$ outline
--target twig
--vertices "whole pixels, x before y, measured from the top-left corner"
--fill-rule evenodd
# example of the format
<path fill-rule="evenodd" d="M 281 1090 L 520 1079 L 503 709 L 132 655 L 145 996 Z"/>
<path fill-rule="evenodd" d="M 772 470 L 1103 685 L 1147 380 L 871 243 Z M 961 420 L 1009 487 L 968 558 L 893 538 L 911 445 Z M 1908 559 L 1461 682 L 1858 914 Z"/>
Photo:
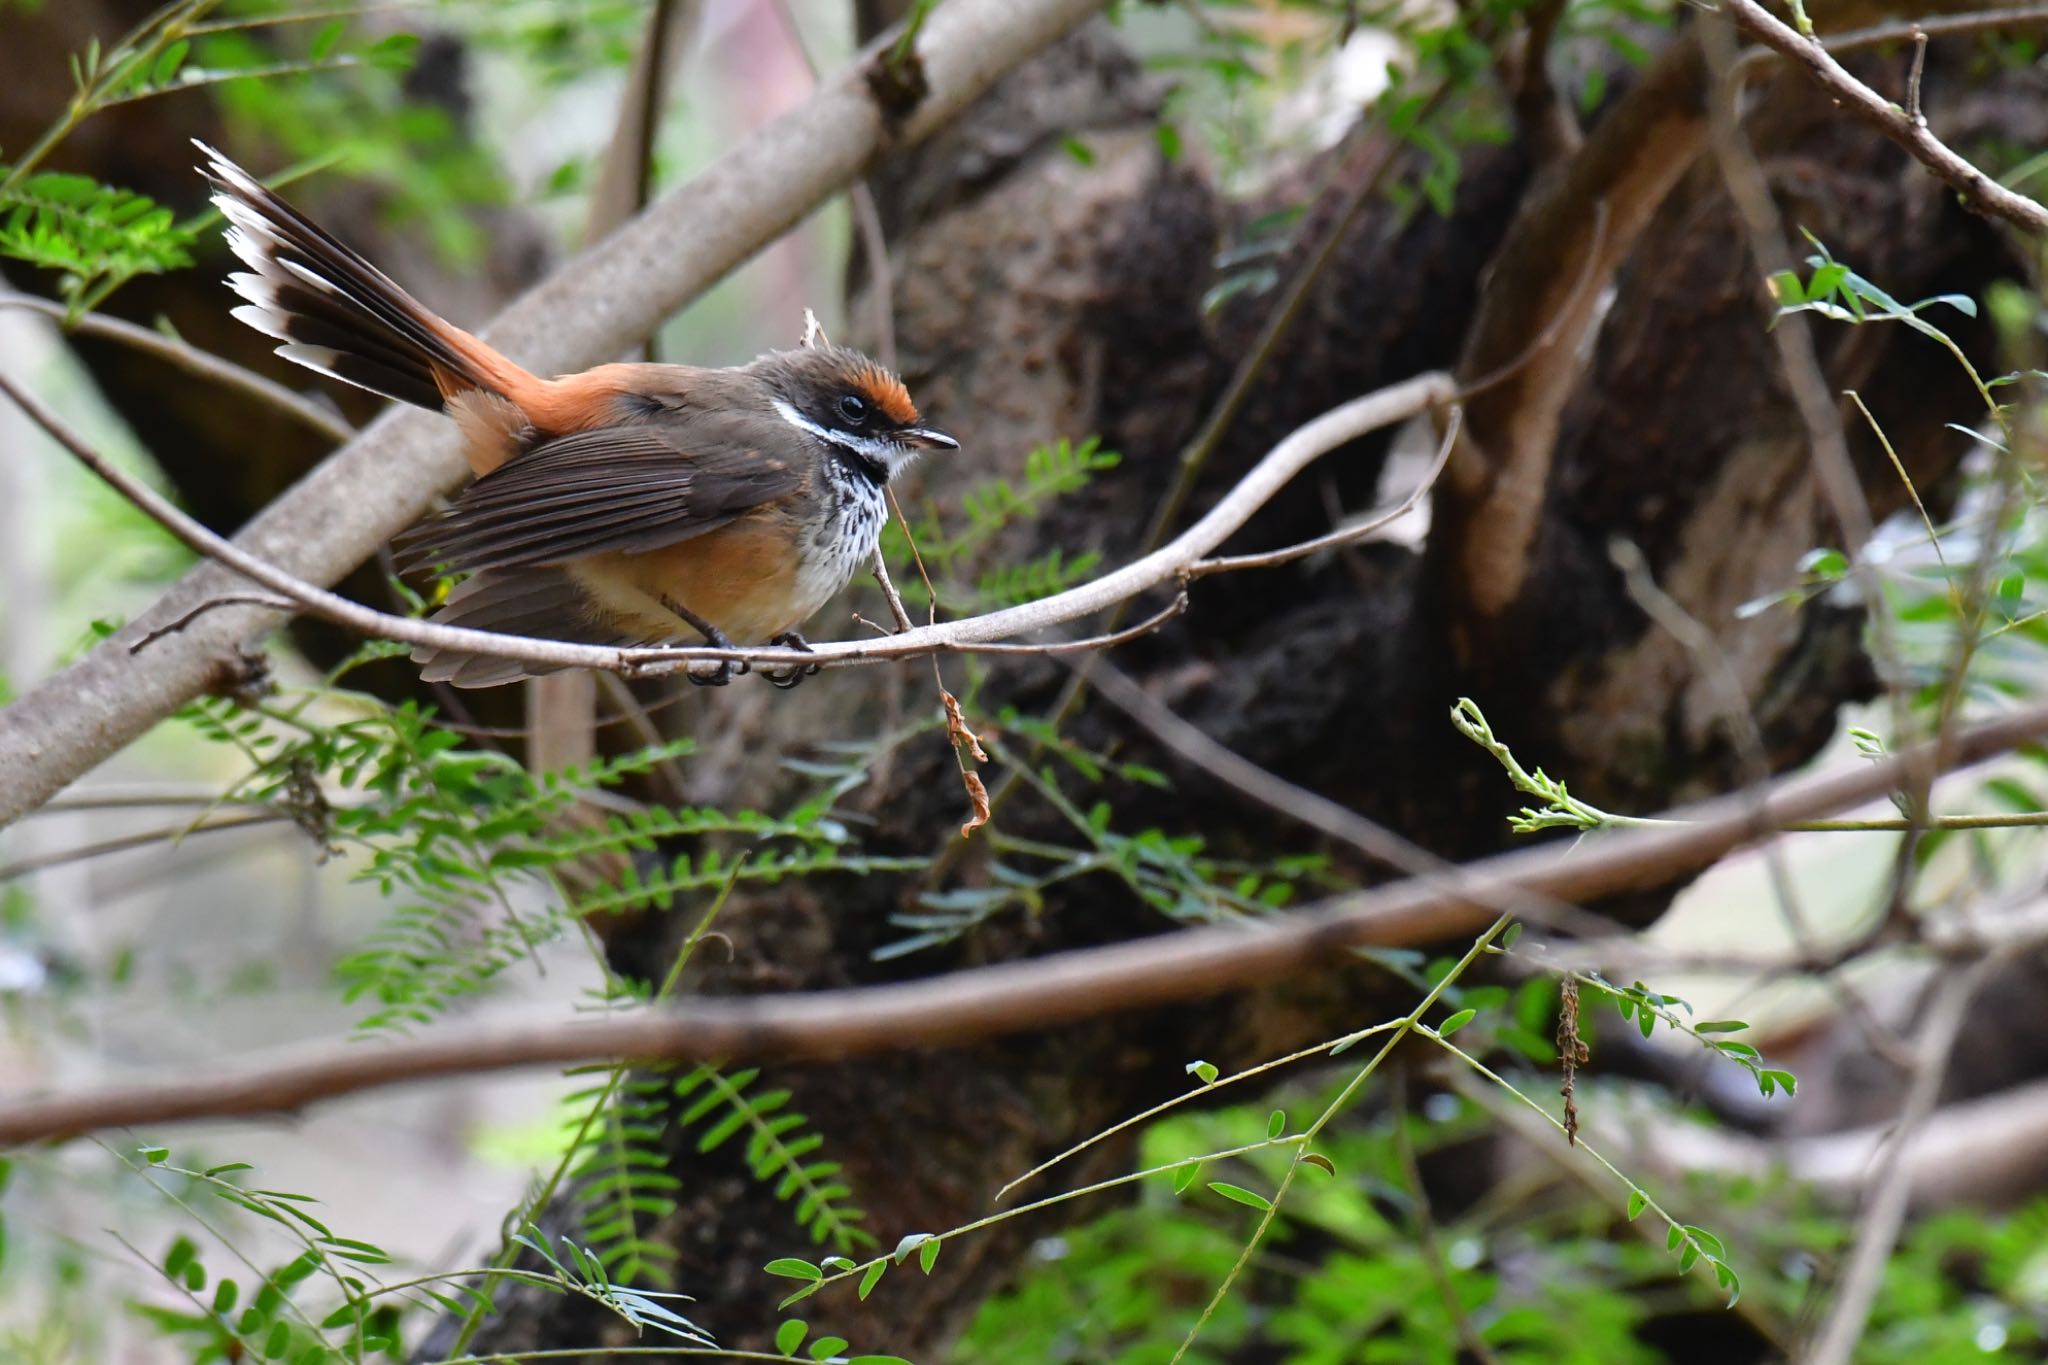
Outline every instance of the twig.
<path fill-rule="evenodd" d="M 54 867 L 145 847 L 194 835 L 291 821 L 292 817 L 283 811 L 265 810 L 196 823 L 184 823 L 106 840 L 91 844 L 43 853 L 0 865 L 0 883 Z"/>
<path fill-rule="evenodd" d="M 1906 110 L 1908 116 L 1916 126 L 1924 129 L 1927 125 L 1922 108 L 1921 89 L 1928 39 L 1926 32 L 1915 25 L 1912 31 L 1914 50 L 1909 76 L 1908 95 Z"/>
<path fill-rule="evenodd" d="M 1957 192 L 1969 208 L 1985 216 L 2000 218 L 2036 236 L 2048 233 L 2048 208 L 1996 182 L 1933 135 L 1925 124 L 1851 75 L 1820 41 L 1805 38 L 1772 15 L 1755 0 L 1722 0 L 1723 9 L 1744 32 L 1801 66 L 1852 115 L 1894 141 Z"/>
<path fill-rule="evenodd" d="M 64 332 L 102 337 L 155 356 L 192 375 L 241 392 L 290 417 L 339 444 L 356 435 L 355 428 L 333 410 L 262 375 L 200 349 L 170 335 L 103 314 L 89 313 L 72 320 L 64 307 L 52 301 L 14 291 L 0 290 L 0 306 L 42 313 L 62 323 Z"/>
<path fill-rule="evenodd" d="M 1967 1018 L 1970 1004 L 1991 973 L 2008 959 L 2005 953 L 1992 953 L 1942 981 L 1930 1005 L 1917 1052 L 1917 1070 L 1882 1158 L 1866 1186 L 1871 1194 L 1859 1224 L 1856 1241 L 1840 1281 L 1829 1316 L 1804 1359 L 1806 1365 L 1847 1365 L 1864 1331 L 1889 1257 L 1898 1237 L 1912 1190 L 1911 1182 L 1898 1178 L 1917 1134 L 1937 1104 L 1954 1045 Z"/>
<path fill-rule="evenodd" d="M 1194 526 L 1167 545 L 1126 566 L 1064 592 L 983 615 L 916 627 L 879 641 L 821 642 L 805 650 L 781 647 L 619 649 L 544 640 L 445 626 L 379 612 L 302 581 L 201 526 L 157 493 L 109 462 L 10 377 L 0 373 L 0 390 L 80 460 L 190 548 L 299 603 L 308 613 L 370 637 L 540 663 L 610 670 L 630 676 L 662 676 L 703 660 L 738 659 L 784 667 L 842 664 L 960 652 L 1071 621 L 1118 604 L 1178 574 L 1219 545 L 1306 465 L 1361 435 L 1450 401 L 1453 392 L 1447 376 L 1426 374 L 1341 405 L 1290 433 Z M 0 790 L 0 823 L 10 816 L 11 795 Z M 1031 652 L 1058 652 L 1058 646 L 1033 646 Z"/>
<path fill-rule="evenodd" d="M 1413 511 L 1434 488 L 1462 429 L 1462 408 L 1452 408 L 1436 455 L 1420 480 L 1399 503 L 1361 523 L 1339 529 L 1311 539 L 1271 551 L 1205 559 L 1190 566 L 1185 575 L 1190 580 L 1216 573 L 1278 566 L 1326 550 L 1335 549 L 1364 540 Z"/>
<path fill-rule="evenodd" d="M 258 606 L 277 611 L 289 612 L 296 606 L 292 599 L 254 594 L 227 594 L 202 601 L 169 622 L 151 629 L 127 646 L 131 655 L 140 653 L 163 638 L 183 632 L 196 620 L 210 611 L 232 606 Z"/>
<path fill-rule="evenodd" d="M 1465 883 L 1463 870 L 1409 840 L 1315 792 L 1306 789 L 1254 763 L 1220 743 L 1143 690 L 1134 680 L 1099 657 L 1080 664 L 1097 693 L 1184 761 L 1268 809 L 1351 847 L 1368 859 L 1409 876 L 1457 889 Z M 1547 923 L 1567 926 L 1586 937 L 1607 935 L 1600 919 L 1556 900 L 1532 904 L 1489 900 L 1482 903 L 1500 913 L 1527 913 Z"/>
<path fill-rule="evenodd" d="M 429 1038 L 374 1048 L 354 1044 L 228 1073 L 9 1102 L 0 1108 L 0 1147 L 69 1136 L 99 1128 L 292 1112 L 313 1101 L 397 1083 L 521 1067 L 605 1060 L 825 1060 L 899 1049 L 961 1045 L 998 1035 L 1048 1029 L 1083 1019 L 1221 994 L 1328 969 L 1340 948 L 1415 946 L 1477 932 L 1496 918 L 1488 901 L 1581 901 L 1665 882 L 1705 866 L 1756 837 L 1757 815 L 1751 799 L 1736 795 L 1683 812 L 1680 822 L 1615 832 L 1594 845 L 1554 845 L 1521 850 L 1468 865 L 1456 890 L 1413 879 L 1253 923 L 1232 922 L 891 985 L 743 998 L 698 999 L 666 1011 L 613 1020 L 439 1032 Z M 1771 825 L 1815 818 L 1877 798 L 1937 755 L 1923 748 L 1843 771 L 1779 782 L 1763 801 Z M 1964 767 L 2048 736 L 2048 701 L 1960 730 L 1938 757 L 1945 767 Z"/>
<path fill-rule="evenodd" d="M 1529 138 L 1540 164 L 1554 164 L 1577 152 L 1583 135 L 1573 112 L 1550 78 L 1547 62 L 1555 33 L 1567 7 L 1565 0 L 1539 0 L 1527 10 L 1518 69 L 1510 96 L 1518 127 Z"/>

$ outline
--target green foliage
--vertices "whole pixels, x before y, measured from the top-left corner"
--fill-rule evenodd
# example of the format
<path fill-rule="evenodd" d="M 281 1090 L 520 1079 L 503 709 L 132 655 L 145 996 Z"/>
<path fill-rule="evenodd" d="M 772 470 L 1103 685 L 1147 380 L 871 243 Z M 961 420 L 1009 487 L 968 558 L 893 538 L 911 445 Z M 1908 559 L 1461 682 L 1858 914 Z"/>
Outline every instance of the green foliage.
<path fill-rule="evenodd" d="M 1314 853 L 1250 860 L 1213 855 L 1205 838 L 1148 827 L 1129 832 L 1116 828 L 1114 806 L 1104 794 L 1077 798 L 1065 786 L 1071 778 L 1096 788 L 1114 779 L 1155 787 L 1167 785 L 1157 770 L 1098 754 L 1063 737 L 1055 727 L 1007 708 L 995 719 L 973 718 L 993 759 L 1062 818 L 1077 839 L 1071 844 L 1024 838 L 991 828 L 985 883 L 926 891 L 918 898 L 918 910 L 891 914 L 890 923 L 911 932 L 905 938 L 883 946 L 874 956 L 883 960 L 950 943 L 1006 911 L 1039 914 L 1054 888 L 1075 879 L 1100 875 L 1116 880 L 1143 904 L 1176 921 L 1198 923 L 1267 914 L 1297 902 L 1305 888 L 1326 889 L 1337 885 L 1326 857 Z M 1000 731 L 1031 742 L 1045 757 L 1039 763 L 994 736 Z"/>
<path fill-rule="evenodd" d="M 755 1067 L 726 1075 L 716 1068 L 701 1066 L 674 1082 L 674 1096 L 686 1105 L 677 1121 L 681 1127 L 701 1126 L 694 1145 L 700 1154 L 713 1152 L 744 1132 L 743 1158 L 756 1183 L 772 1188 L 776 1199 L 789 1204 L 795 1221 L 813 1240 L 842 1254 L 875 1244 L 875 1238 L 861 1226 L 868 1214 L 857 1205 L 838 1162 L 814 1159 L 826 1140 L 802 1113 L 788 1108 L 791 1092 L 782 1088 L 751 1089 L 762 1073 Z"/>
<path fill-rule="evenodd" d="M 15 181 L 0 167 L 0 255 L 59 274 L 60 292 L 75 315 L 90 310 L 97 302 L 136 275 L 161 273 L 191 265 L 190 250 L 197 232 L 196 225 L 176 222 L 171 211 L 143 195 L 102 185 L 84 176 L 52 172 L 33 173 Z"/>
<path fill-rule="evenodd" d="M 1054 500 L 1081 492 L 1101 473 L 1116 467 L 1122 458 L 1091 436 L 1077 443 L 1062 438 L 1028 452 L 1021 485 L 997 475 L 961 495 L 960 507 L 967 524 L 951 532 L 936 507 L 929 506 L 911 523 L 911 539 L 906 541 L 902 526 L 892 521 L 884 527 L 882 549 L 906 606 L 927 607 L 931 599 L 916 568 L 919 557 L 947 605 L 957 611 L 977 611 L 1036 599 L 1064 589 L 1090 577 L 1102 556 L 1092 551 L 1070 556 L 1057 548 L 1026 564 L 983 567 L 972 590 L 959 581 L 976 567 L 1001 530 L 1042 515 Z"/>

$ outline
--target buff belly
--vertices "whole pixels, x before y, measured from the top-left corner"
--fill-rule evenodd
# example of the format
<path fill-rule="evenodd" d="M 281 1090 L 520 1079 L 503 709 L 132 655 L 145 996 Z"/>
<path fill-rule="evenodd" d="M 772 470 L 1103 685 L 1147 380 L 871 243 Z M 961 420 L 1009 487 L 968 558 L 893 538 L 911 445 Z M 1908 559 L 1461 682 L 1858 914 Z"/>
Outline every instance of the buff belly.
<path fill-rule="evenodd" d="M 662 549 L 637 554 L 601 556 L 571 563 L 570 572 L 600 614 L 614 619 L 626 634 L 664 642 L 686 638 L 694 633 L 666 603 L 675 602 L 715 626 L 736 644 L 762 643 L 799 627 L 845 584 L 846 576 L 820 575 L 798 551 L 789 527 L 768 517 L 751 517 Z"/>

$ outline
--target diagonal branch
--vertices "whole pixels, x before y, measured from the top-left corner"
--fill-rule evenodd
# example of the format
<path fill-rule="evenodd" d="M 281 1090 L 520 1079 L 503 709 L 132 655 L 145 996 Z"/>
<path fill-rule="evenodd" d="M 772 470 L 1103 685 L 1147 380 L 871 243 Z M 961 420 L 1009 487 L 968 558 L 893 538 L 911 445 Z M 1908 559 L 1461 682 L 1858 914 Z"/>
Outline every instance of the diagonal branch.
<path fill-rule="evenodd" d="M 888 154 L 938 130 L 1018 63 L 1100 10 L 1107 0 L 947 0 L 923 24 L 915 54 L 929 89 L 911 109 L 881 107 L 866 78 L 867 67 L 892 40 L 885 35 L 849 69 L 511 305 L 484 332 L 490 341 L 542 373 L 578 369 L 612 358 Z M 5 824 L 113 753 L 221 676 L 235 648 L 279 623 L 276 612 L 242 606 L 211 612 L 138 658 L 126 648 L 150 625 L 237 590 L 238 577 L 210 563 L 194 570 L 138 621 L 0 713 L 0 824 Z M 429 500 L 463 473 L 450 428 L 427 413 L 389 412 L 252 521 L 237 543 L 301 580 L 334 582 L 425 511 Z"/>
<path fill-rule="evenodd" d="M 1615 832 L 1591 844 L 1553 842 L 1461 867 L 1455 879 L 1409 880 L 1250 924 L 1217 925 L 885 986 L 710 999 L 622 1018 L 457 1031 L 381 1048 L 350 1045 L 231 1072 L 0 1104 L 0 1147 L 63 1138 L 107 1127 L 291 1113 L 314 1101 L 398 1083 L 530 1066 L 618 1060 L 831 1060 L 892 1050 L 950 1046 L 1245 989 L 1329 968 L 1348 948 L 1415 946 L 1477 931 L 1495 918 L 1500 899 L 1581 901 L 1661 883 L 1705 866 L 1769 829 L 1853 807 L 1896 789 L 1926 765 L 1961 768 L 2048 736 L 2048 703 L 2037 703 L 1958 733 L 1938 752 L 1925 745 L 1879 763 L 1777 783 L 1763 796 L 1739 793 L 1679 812 L 1682 819 Z"/>
<path fill-rule="evenodd" d="M 1848 72 L 1820 40 L 1805 38 L 1765 10 L 1756 0 L 1723 0 L 1725 11 L 1743 31 L 1778 53 L 1802 66 L 1849 114 L 1890 138 L 1957 191 L 1966 205 L 1981 215 L 2005 220 L 2036 236 L 2048 233 L 2048 208 L 2001 185 L 1951 149 L 1931 132 L 1924 120 L 1883 97 Z"/>

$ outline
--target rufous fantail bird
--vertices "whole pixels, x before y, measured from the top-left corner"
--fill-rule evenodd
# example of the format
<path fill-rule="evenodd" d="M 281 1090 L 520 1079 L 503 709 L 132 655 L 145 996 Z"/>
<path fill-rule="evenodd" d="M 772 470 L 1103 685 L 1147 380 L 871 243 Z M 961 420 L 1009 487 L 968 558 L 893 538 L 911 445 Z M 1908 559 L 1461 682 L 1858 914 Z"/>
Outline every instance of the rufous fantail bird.
<path fill-rule="evenodd" d="M 842 589 L 874 552 L 886 512 L 885 486 L 924 450 L 959 448 L 953 437 L 924 424 L 901 380 L 859 351 L 826 345 L 765 355 L 738 368 L 616 363 L 544 380 L 442 318 L 219 152 L 199 143 L 230 248 L 250 270 L 228 278 L 244 301 L 232 315 L 280 342 L 278 355 L 346 383 L 453 417 L 476 478 L 441 512 L 400 539 L 406 561 L 468 573 L 430 620 L 450 625 L 605 646 L 760 643 L 805 647 L 796 629 Z M 482 688 L 552 670 L 510 659 L 422 647 L 413 653 L 425 679 Z M 735 673 L 731 662 L 693 681 L 724 683 Z"/>

